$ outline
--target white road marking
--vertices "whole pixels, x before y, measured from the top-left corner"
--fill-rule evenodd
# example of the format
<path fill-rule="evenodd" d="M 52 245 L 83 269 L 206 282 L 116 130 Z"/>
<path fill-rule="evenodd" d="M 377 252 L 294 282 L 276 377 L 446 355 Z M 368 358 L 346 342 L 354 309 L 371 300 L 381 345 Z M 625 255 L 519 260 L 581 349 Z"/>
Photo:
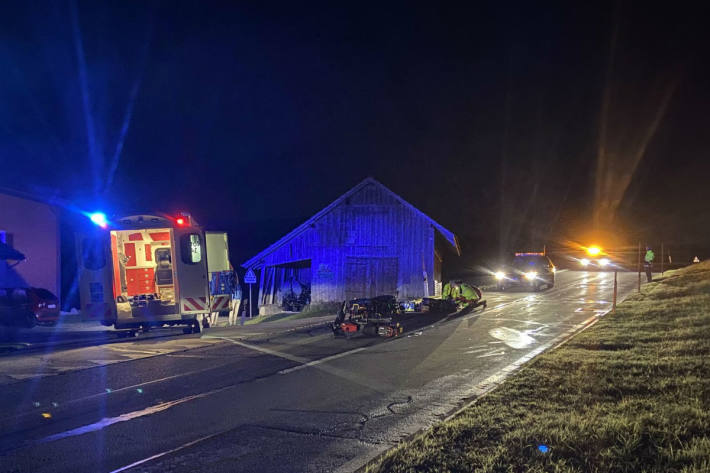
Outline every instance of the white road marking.
<path fill-rule="evenodd" d="M 312 360 L 302 357 L 293 355 L 264 347 L 259 346 L 246 343 L 226 337 L 214 337 L 206 335 L 205 338 L 218 338 L 223 339 L 237 345 L 273 356 L 279 357 L 285 359 L 296 362 L 301 364 L 297 366 L 279 371 L 278 374 L 287 374 L 302 369 L 315 366 L 364 350 L 369 347 L 362 347 L 339 353 L 316 360 Z"/>
<path fill-rule="evenodd" d="M 285 359 L 299 363 L 309 363 L 310 360 L 306 358 L 282 352 L 259 346 L 246 343 L 227 337 L 219 337 L 206 335 L 202 338 L 207 338 L 222 339 L 230 342 L 236 345 L 273 356 Z"/>
<path fill-rule="evenodd" d="M 111 473 L 119 473 L 161 457 L 178 451 L 189 447 L 196 444 L 214 437 L 227 432 L 227 431 L 220 432 L 208 435 L 189 442 L 175 448 L 159 453 L 117 469 L 110 472 Z"/>
<path fill-rule="evenodd" d="M 189 376 L 211 370 L 214 367 L 208 367 L 203 369 L 195 370 L 173 375 L 140 383 L 119 388 L 113 389 L 109 392 L 105 391 L 79 398 L 72 399 L 63 403 L 64 406 L 104 396 L 115 394 L 120 392 L 127 391 L 153 384 Z M 17 418 L 17 414 L 11 416 L 0 418 L 0 423 L 1 423 L 9 419 Z M 34 377 L 34 374 L 24 376 L 28 378 Z M 29 412 L 26 412 L 19 415 L 25 415 Z"/>
<path fill-rule="evenodd" d="M 232 387 L 228 386 L 210 391 L 185 397 L 171 401 L 165 402 L 136 411 L 131 412 L 108 418 L 104 418 L 97 422 L 66 431 L 51 435 L 39 440 L 37 443 L 46 443 L 66 438 L 80 435 L 101 430 L 111 425 L 122 422 L 128 421 L 163 411 L 175 406 L 181 404 L 200 398 L 205 397 Z"/>
<path fill-rule="evenodd" d="M 309 367 L 315 366 L 326 362 L 330 361 L 359 352 L 364 350 L 369 347 L 361 347 L 355 349 L 340 353 L 317 360 L 305 363 L 299 366 L 294 367 L 286 369 L 279 371 L 279 374 L 285 374 Z"/>

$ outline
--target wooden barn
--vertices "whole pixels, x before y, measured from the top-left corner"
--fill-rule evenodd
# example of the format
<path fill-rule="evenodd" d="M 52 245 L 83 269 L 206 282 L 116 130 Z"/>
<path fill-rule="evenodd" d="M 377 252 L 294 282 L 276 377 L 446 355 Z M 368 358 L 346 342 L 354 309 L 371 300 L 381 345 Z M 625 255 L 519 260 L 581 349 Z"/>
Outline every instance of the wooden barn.
<path fill-rule="evenodd" d="M 298 227 L 242 265 L 246 269 L 253 269 L 258 276 L 260 314 L 267 314 L 281 310 L 286 299 L 308 296 L 306 303 L 318 304 L 379 295 L 393 295 L 400 299 L 433 296 L 440 293 L 442 284 L 442 267 L 447 255 L 458 256 L 460 252 L 456 236 L 373 178 L 367 178 Z"/>

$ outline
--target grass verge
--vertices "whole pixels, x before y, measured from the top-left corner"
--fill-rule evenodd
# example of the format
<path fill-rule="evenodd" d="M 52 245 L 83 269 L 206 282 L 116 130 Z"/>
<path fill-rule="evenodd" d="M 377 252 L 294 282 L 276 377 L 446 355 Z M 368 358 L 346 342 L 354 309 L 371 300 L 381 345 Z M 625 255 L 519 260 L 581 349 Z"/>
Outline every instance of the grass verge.
<path fill-rule="evenodd" d="M 537 357 L 499 387 L 450 420 L 439 424 L 389 452 L 365 469 L 369 472 L 710 472 L 710 265 L 710 261 L 667 273 L 664 279 L 642 286 L 642 293 L 632 295 L 611 314 L 561 347 Z"/>

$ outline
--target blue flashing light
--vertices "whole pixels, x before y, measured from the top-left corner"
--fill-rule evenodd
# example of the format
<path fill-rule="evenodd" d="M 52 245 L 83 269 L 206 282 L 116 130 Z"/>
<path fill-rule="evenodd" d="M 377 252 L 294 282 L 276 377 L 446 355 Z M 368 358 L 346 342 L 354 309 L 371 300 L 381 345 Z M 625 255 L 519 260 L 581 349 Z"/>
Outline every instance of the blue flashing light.
<path fill-rule="evenodd" d="M 538 448 L 539 451 L 543 453 L 547 453 L 549 449 L 546 445 L 539 445 Z"/>
<path fill-rule="evenodd" d="M 102 228 L 107 228 L 108 224 L 107 218 L 105 214 L 101 212 L 95 212 L 90 214 L 89 213 L 89 217 L 92 222 L 98 226 Z"/>

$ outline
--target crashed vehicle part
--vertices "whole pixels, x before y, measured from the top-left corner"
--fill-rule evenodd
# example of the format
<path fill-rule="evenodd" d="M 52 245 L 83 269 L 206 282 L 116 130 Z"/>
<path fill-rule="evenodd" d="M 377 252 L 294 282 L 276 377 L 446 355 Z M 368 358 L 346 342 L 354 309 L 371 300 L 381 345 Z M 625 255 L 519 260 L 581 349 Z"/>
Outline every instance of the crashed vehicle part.
<path fill-rule="evenodd" d="M 399 304 L 393 296 L 384 295 L 371 298 L 359 298 L 344 302 L 332 326 L 335 335 L 348 337 L 357 331 L 361 331 L 366 335 L 375 335 L 387 337 L 392 337 L 402 332 L 402 328 L 399 323 L 392 320 L 401 312 Z"/>

